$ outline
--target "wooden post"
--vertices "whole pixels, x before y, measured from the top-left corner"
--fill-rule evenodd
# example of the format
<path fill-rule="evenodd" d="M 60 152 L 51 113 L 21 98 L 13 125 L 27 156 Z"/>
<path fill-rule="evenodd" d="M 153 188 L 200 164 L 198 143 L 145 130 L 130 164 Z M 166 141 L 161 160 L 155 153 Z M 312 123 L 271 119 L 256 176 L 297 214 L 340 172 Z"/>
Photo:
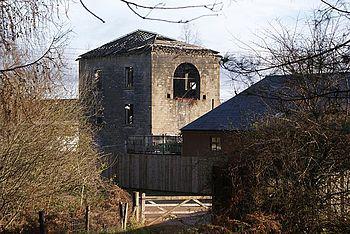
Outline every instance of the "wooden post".
<path fill-rule="evenodd" d="M 39 211 L 39 233 L 41 234 L 45 234 L 45 214 L 44 210 L 40 210 L 42 211 Z"/>
<path fill-rule="evenodd" d="M 140 206 L 139 208 L 140 199 L 139 192 L 134 192 L 133 195 L 133 210 L 135 217 L 136 222 L 139 222 L 140 218 Z"/>
<path fill-rule="evenodd" d="M 146 196 L 145 193 L 142 193 L 141 198 L 141 222 L 144 223 L 145 221 L 145 200 Z"/>
<path fill-rule="evenodd" d="M 127 228 L 128 213 L 128 203 L 125 203 L 124 206 L 124 217 L 123 215 L 124 219 L 123 222 L 124 226 L 123 229 L 126 230 Z"/>
<path fill-rule="evenodd" d="M 123 230 L 126 230 L 127 225 L 128 209 L 128 203 L 124 203 L 120 202 L 119 205 L 120 210 L 121 226 Z"/>
<path fill-rule="evenodd" d="M 122 202 L 120 202 L 119 204 L 120 218 L 121 226 L 122 230 L 124 226 L 123 220 L 124 222 L 124 206 Z"/>
<path fill-rule="evenodd" d="M 90 206 L 86 206 L 85 217 L 85 228 L 86 232 L 89 232 L 90 220 Z"/>

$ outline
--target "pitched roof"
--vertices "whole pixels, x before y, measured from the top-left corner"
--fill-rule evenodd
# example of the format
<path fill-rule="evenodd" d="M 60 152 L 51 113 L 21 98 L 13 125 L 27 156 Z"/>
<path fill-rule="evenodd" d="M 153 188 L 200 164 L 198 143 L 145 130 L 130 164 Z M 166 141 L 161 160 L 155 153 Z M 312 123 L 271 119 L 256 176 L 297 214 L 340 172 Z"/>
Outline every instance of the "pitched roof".
<path fill-rule="evenodd" d="M 286 78 L 286 76 L 269 76 L 253 85 L 204 115 L 182 128 L 181 131 L 211 131 L 234 130 L 241 130 L 249 128 L 250 124 L 269 110 L 269 106 L 273 100 L 268 98 L 273 91 L 278 90 L 282 87 L 283 82 Z M 256 94 L 265 94 L 260 96 Z"/>
<path fill-rule="evenodd" d="M 80 55 L 78 59 L 96 57 L 102 57 L 112 55 L 129 53 L 134 51 L 138 51 L 151 48 L 152 46 L 169 47 L 181 49 L 198 50 L 202 50 L 211 52 L 215 54 L 219 52 L 212 50 L 199 46 L 190 44 L 183 42 L 155 33 L 147 31 L 141 30 L 137 30 L 117 39 L 112 41 L 86 53 Z"/>
<path fill-rule="evenodd" d="M 204 115 L 182 128 L 181 131 L 211 131 L 234 130 L 242 130 L 249 129 L 254 122 L 269 111 L 276 114 L 289 110 L 298 108 L 296 100 L 304 98 L 301 94 L 290 88 L 298 83 L 298 78 L 290 75 L 277 75 L 273 76 L 268 76 L 250 87 Z M 333 84 L 330 87 L 328 82 L 323 83 L 321 79 L 315 87 L 312 81 L 304 80 L 304 82 L 310 82 L 310 86 L 314 89 L 309 93 L 312 95 L 321 95 L 326 99 L 335 97 L 348 103 L 350 93 L 349 89 L 350 79 L 350 73 L 344 72 L 329 74 L 322 74 L 308 75 L 317 78 L 324 76 L 330 76 L 327 80 Z"/>

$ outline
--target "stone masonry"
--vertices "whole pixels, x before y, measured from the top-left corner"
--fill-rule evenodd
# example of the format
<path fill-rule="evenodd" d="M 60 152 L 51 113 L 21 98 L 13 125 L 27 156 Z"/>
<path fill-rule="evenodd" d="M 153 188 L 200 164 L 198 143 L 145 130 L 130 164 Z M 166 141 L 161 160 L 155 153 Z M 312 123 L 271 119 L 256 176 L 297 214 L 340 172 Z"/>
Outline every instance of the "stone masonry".
<path fill-rule="evenodd" d="M 180 129 L 212 109 L 212 103 L 214 108 L 220 104 L 219 93 L 219 78 L 220 68 L 218 58 L 213 54 L 196 51 L 192 51 L 169 48 L 159 48 L 155 47 L 151 53 L 152 69 L 152 134 L 157 135 L 165 134 L 172 135 L 180 134 Z M 174 99 L 173 94 L 173 79 L 175 68 L 185 62 L 193 64 L 198 70 L 200 74 L 200 99 Z M 170 98 L 166 97 L 170 93 Z M 202 98 L 205 94 L 205 99 Z"/>
<path fill-rule="evenodd" d="M 79 57 L 79 91 L 80 97 L 87 105 L 88 112 L 91 122 L 97 127 L 96 142 L 105 153 L 122 154 L 126 152 L 126 142 L 128 137 L 138 135 L 178 135 L 182 127 L 219 105 L 219 77 L 220 73 L 219 58 L 216 52 L 205 48 L 184 43 L 153 33 L 138 30 L 89 52 Z M 193 65 L 198 70 L 200 78 L 198 86 L 199 98 L 174 98 L 174 72 L 181 63 L 187 63 Z M 133 87 L 126 87 L 126 70 L 131 66 L 133 70 Z M 132 124 L 126 122 L 125 107 L 129 104 L 133 105 Z M 100 85 L 97 89 L 95 83 L 98 78 Z"/>

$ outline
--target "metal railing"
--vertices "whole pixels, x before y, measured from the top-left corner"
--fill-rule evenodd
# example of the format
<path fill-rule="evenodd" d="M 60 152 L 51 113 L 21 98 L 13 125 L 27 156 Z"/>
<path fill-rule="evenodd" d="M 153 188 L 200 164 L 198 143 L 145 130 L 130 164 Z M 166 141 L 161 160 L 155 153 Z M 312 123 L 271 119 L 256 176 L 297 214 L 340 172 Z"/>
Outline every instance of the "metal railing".
<path fill-rule="evenodd" d="M 127 153 L 138 154 L 149 154 L 170 155 L 180 155 L 182 147 L 182 137 L 180 136 L 157 135 L 152 135 L 150 136 L 132 136 L 128 138 L 127 145 Z"/>

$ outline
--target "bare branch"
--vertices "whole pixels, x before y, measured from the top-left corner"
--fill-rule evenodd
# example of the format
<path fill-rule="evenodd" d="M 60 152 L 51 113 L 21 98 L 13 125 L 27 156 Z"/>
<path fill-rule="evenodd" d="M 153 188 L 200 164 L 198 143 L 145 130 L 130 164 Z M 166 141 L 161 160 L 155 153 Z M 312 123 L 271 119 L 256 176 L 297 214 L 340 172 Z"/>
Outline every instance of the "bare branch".
<path fill-rule="evenodd" d="M 333 47 L 328 49 L 312 55 L 299 58 L 300 59 L 293 60 L 286 62 L 270 66 L 256 69 L 248 69 L 241 67 L 242 69 L 242 74 L 256 73 L 271 70 L 277 68 L 285 67 L 286 66 L 296 64 L 319 57 L 326 54 L 337 50 L 349 44 L 350 43 L 350 39 L 342 43 L 338 44 Z M 235 71 L 230 69 L 229 67 L 225 65 L 225 63 L 226 62 L 222 63 L 223 68 L 228 69 L 226 70 L 231 71 L 235 72 Z"/>
<path fill-rule="evenodd" d="M 119 0 L 122 2 L 128 5 L 133 6 L 138 8 L 156 10 L 177 10 L 184 9 L 201 8 L 205 8 L 211 11 L 219 11 L 222 9 L 223 3 L 221 2 L 216 2 L 212 4 L 193 5 L 179 6 L 171 7 L 167 7 L 163 6 L 166 4 L 158 4 L 154 6 L 150 6 L 142 5 L 129 1 L 125 0 Z"/>
<path fill-rule="evenodd" d="M 350 11 L 349 11 L 342 9 L 339 8 L 334 5 L 331 4 L 325 0 L 321 0 L 321 2 L 325 4 L 332 9 L 342 13 L 349 14 L 350 14 Z"/>
<path fill-rule="evenodd" d="M 200 8 L 208 10 L 212 12 L 217 12 L 221 11 L 223 7 L 223 3 L 221 2 L 215 2 L 211 4 L 189 5 L 178 6 L 170 7 L 166 7 L 165 4 L 160 3 L 153 6 L 145 5 L 136 3 L 131 1 L 123 0 L 118 0 L 127 5 L 126 6 L 135 14 L 135 15 L 142 19 L 154 21 L 159 21 L 169 23 L 188 23 L 201 18 L 205 17 L 214 16 L 218 16 L 218 14 L 217 13 L 209 14 L 203 14 L 189 19 L 183 20 L 173 20 L 154 17 L 150 17 L 149 15 L 155 10 L 183 10 L 187 9 Z M 86 7 L 82 0 L 80 0 L 81 5 L 83 6 L 86 11 L 87 11 L 96 18 L 100 20 L 101 22 L 105 23 L 105 21 L 100 17 L 96 15 L 96 14 Z M 149 10 L 147 14 L 142 14 L 135 9 L 140 9 Z"/>
<path fill-rule="evenodd" d="M 218 14 L 209 14 L 201 15 L 197 17 L 192 18 L 187 20 L 169 20 L 160 18 L 156 18 L 148 17 L 149 14 L 145 15 L 142 15 L 136 11 L 136 10 L 132 8 L 130 4 L 127 4 L 128 7 L 134 14 L 143 19 L 154 21 L 159 21 L 169 23 L 188 23 L 201 18 L 205 17 L 214 16 L 218 16 Z"/>
<path fill-rule="evenodd" d="M 96 18 L 99 19 L 102 23 L 106 23 L 105 22 L 102 18 L 98 16 L 86 7 L 86 5 L 82 2 L 84 1 L 80 0 L 81 5 L 83 6 L 86 11 L 87 11 Z"/>
<path fill-rule="evenodd" d="M 222 3 L 216 3 L 208 5 L 191 5 L 187 6 L 167 7 L 162 7 L 158 5 L 153 6 L 149 6 L 141 5 L 128 1 L 124 0 L 119 0 L 123 2 L 124 2 L 133 13 L 139 17 L 143 19 L 154 21 L 159 21 L 169 23 L 183 23 L 183 24 L 191 22 L 199 19 L 204 17 L 217 16 L 219 15 L 217 14 L 205 14 L 185 20 L 171 20 L 159 18 L 155 18 L 149 17 L 149 15 L 151 11 L 155 10 L 177 10 L 193 8 L 205 8 L 211 11 L 216 11 L 214 7 L 221 6 L 222 6 Z M 150 10 L 150 12 L 144 15 L 141 14 L 132 7 L 146 9 Z M 220 10 L 222 9 L 221 7 Z"/>
<path fill-rule="evenodd" d="M 36 64 L 42 60 L 42 59 L 46 58 L 48 54 L 52 51 L 54 44 L 62 38 L 60 37 L 54 37 L 47 49 L 40 57 L 31 62 L 25 64 L 19 65 L 15 65 L 11 66 L 8 68 L 4 69 L 0 69 L 0 73 L 2 73 L 14 71 L 18 69 L 20 69 L 32 66 Z"/>

